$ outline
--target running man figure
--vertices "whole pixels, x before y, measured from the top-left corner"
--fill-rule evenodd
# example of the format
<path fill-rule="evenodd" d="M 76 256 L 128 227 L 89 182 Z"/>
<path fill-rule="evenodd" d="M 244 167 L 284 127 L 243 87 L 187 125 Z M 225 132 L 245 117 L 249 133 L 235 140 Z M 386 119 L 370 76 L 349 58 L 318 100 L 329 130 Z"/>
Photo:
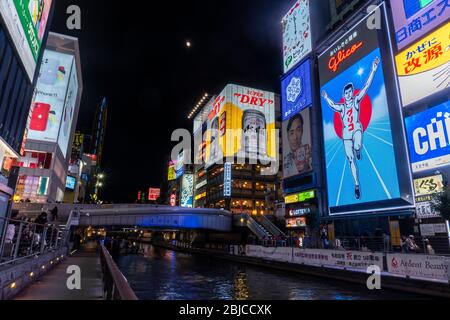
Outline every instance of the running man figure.
<path fill-rule="evenodd" d="M 345 86 L 343 91 L 344 99 L 344 103 L 340 104 L 336 103 L 330 99 L 326 91 L 321 92 L 323 97 L 327 103 L 335 112 L 339 113 L 343 124 L 343 130 L 342 134 L 346 156 L 350 165 L 355 185 L 355 196 L 357 200 L 361 199 L 361 190 L 358 167 L 356 161 L 362 159 L 363 135 L 364 132 L 363 127 L 360 121 L 360 103 L 366 95 L 374 80 L 380 61 L 378 57 L 373 62 L 371 72 L 362 90 L 355 95 L 354 93 L 355 89 L 353 83 L 350 83 Z"/>

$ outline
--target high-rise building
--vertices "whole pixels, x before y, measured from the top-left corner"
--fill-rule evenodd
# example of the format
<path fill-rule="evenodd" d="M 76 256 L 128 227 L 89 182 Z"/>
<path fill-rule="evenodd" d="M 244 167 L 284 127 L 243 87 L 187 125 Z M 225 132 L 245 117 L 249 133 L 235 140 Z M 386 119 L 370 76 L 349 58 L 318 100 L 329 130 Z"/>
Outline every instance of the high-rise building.
<path fill-rule="evenodd" d="M 48 0 L 30 3 L 27 10 L 22 10 L 17 1 L 0 1 L 0 160 L 1 164 L 0 185 L 0 219 L 7 214 L 9 201 L 13 195 L 19 171 L 11 165 L 20 155 L 23 148 L 23 139 L 34 86 L 37 76 L 38 67 L 41 63 L 44 45 L 48 35 L 48 30 L 53 14 L 53 1 Z M 0 224 L 0 233 L 2 228 Z"/>
<path fill-rule="evenodd" d="M 35 87 L 27 124 L 27 134 L 24 155 L 13 165 L 20 167 L 15 196 L 15 201 L 48 202 L 63 202 L 66 186 L 70 189 L 73 184 L 73 177 L 68 174 L 69 165 L 71 156 L 71 146 L 73 142 L 77 121 L 83 86 L 78 39 L 64 35 L 54 33 L 50 33 L 44 54 L 37 82 Z"/>
<path fill-rule="evenodd" d="M 245 213 L 252 214 L 274 214 L 275 209 L 274 205 L 279 193 L 279 133 L 276 129 L 280 127 L 279 119 L 280 113 L 279 96 L 267 91 L 229 84 L 224 89 L 220 94 L 214 97 L 196 114 L 194 118 L 194 128 L 195 146 L 194 150 L 195 170 L 184 174 L 181 181 L 180 202 L 181 206 L 188 206 L 211 208 L 222 208 L 237 214 Z"/>

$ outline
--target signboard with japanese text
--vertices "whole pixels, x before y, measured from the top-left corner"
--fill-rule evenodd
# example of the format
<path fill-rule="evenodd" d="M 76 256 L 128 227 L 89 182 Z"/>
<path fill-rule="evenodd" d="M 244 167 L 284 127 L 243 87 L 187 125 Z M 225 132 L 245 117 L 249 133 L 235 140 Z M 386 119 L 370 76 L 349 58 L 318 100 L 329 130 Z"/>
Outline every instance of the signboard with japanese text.
<path fill-rule="evenodd" d="M 206 135 L 206 169 L 215 164 L 223 164 L 225 158 L 232 158 L 237 157 L 241 159 L 269 162 L 273 162 L 277 161 L 278 154 L 277 139 L 277 132 L 275 128 L 275 95 L 274 93 L 232 84 L 228 84 L 221 93 L 215 100 L 212 109 L 208 115 Z"/>
<path fill-rule="evenodd" d="M 283 30 L 283 50 L 284 72 L 286 73 L 304 58 L 312 51 L 312 42 L 310 16 L 310 0 L 298 0 L 282 20 Z"/>
<path fill-rule="evenodd" d="M 441 175 L 434 175 L 436 176 L 432 176 L 424 178 L 416 179 L 414 181 L 414 185 L 416 197 L 417 196 L 432 195 L 438 193 L 439 193 L 444 191 L 444 183 L 443 176 Z"/>
<path fill-rule="evenodd" d="M 392 208 L 405 208 L 413 205 L 410 173 L 403 170 L 399 155 L 406 158 L 405 141 L 400 135 L 395 136 L 400 117 L 400 111 L 397 104 L 388 98 L 385 77 L 388 67 L 384 63 L 380 43 L 381 35 L 377 29 L 368 28 L 372 13 L 369 13 L 319 56 L 319 69 L 324 143 L 326 176 L 328 189 L 328 205 L 330 215 L 337 215 L 380 211 Z M 398 115 L 394 119 L 393 114 Z"/>
<path fill-rule="evenodd" d="M 159 197 L 160 199 L 160 195 L 161 191 L 160 188 L 149 188 L 148 199 L 150 201 L 154 201 L 158 200 Z"/>
<path fill-rule="evenodd" d="M 52 0 L 0 0 L 0 16 L 6 26 L 18 53 L 30 81 L 32 81 L 34 77 L 37 62 L 42 46 L 43 39 L 45 34 L 52 4 Z"/>
<path fill-rule="evenodd" d="M 281 90 L 282 94 L 282 121 L 286 121 L 306 108 L 312 105 L 312 95 L 311 72 L 311 62 L 309 59 L 301 64 L 282 80 L 282 86 Z"/>
<path fill-rule="evenodd" d="M 434 29 L 446 21 L 450 18 L 450 2 L 447 0 L 390 0 L 395 30 L 395 36 L 399 51 L 400 50 Z"/>
<path fill-rule="evenodd" d="M 411 116 L 405 119 L 407 136 L 409 142 L 410 158 L 413 172 L 415 173 L 437 169 L 443 167 L 450 166 L 450 101 L 444 103 Z"/>
<path fill-rule="evenodd" d="M 449 74 L 450 70 L 450 21 L 444 25 L 444 26 L 423 38 L 396 56 L 396 63 L 403 106 L 407 107 L 412 104 L 425 98 L 450 88 Z"/>
<path fill-rule="evenodd" d="M 194 192 L 194 175 L 192 174 L 184 174 L 182 178 L 181 190 L 180 201 L 180 206 L 184 208 L 193 208 Z"/>
<path fill-rule="evenodd" d="M 225 163 L 224 168 L 224 197 L 231 197 L 232 193 L 232 164 L 230 163 Z"/>

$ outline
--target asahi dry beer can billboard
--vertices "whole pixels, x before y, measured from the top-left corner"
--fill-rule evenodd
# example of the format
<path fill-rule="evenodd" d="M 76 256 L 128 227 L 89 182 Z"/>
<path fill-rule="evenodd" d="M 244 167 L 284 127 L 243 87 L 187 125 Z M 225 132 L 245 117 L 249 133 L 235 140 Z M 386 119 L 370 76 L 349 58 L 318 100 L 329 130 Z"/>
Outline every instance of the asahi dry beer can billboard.
<path fill-rule="evenodd" d="M 278 147 L 276 143 L 275 116 L 275 95 L 274 93 L 232 84 L 228 84 L 214 102 L 214 106 L 208 116 L 208 120 L 206 162 L 208 167 L 216 163 L 220 163 L 225 158 L 233 158 L 235 157 L 244 158 L 248 160 L 269 162 L 277 160 L 277 155 Z"/>

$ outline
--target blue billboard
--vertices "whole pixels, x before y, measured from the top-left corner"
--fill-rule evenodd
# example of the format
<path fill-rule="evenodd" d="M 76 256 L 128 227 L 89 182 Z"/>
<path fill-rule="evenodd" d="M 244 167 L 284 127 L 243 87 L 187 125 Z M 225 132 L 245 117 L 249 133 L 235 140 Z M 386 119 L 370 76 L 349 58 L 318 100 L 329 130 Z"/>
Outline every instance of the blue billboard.
<path fill-rule="evenodd" d="M 406 142 L 402 133 L 401 107 L 387 96 L 389 82 L 385 81 L 384 68 L 389 69 L 384 63 L 379 43 L 377 30 L 368 29 L 366 21 L 370 15 L 357 24 L 319 56 L 319 61 L 324 148 L 329 215 L 346 214 L 371 213 L 387 210 L 413 208 L 411 176 L 409 168 L 404 166 L 407 155 Z"/>
<path fill-rule="evenodd" d="M 282 81 L 282 122 L 287 120 L 312 104 L 311 70 L 310 60 L 308 59 L 297 67 L 287 76 Z"/>
<path fill-rule="evenodd" d="M 71 190 L 75 190 L 76 184 L 76 178 L 71 176 L 67 176 L 66 181 L 66 189 Z"/>
<path fill-rule="evenodd" d="M 439 105 L 409 117 L 405 120 L 406 124 L 406 128 L 409 145 L 410 156 L 412 167 L 414 173 L 435 169 L 450 165 L 450 102 L 446 102 Z"/>

